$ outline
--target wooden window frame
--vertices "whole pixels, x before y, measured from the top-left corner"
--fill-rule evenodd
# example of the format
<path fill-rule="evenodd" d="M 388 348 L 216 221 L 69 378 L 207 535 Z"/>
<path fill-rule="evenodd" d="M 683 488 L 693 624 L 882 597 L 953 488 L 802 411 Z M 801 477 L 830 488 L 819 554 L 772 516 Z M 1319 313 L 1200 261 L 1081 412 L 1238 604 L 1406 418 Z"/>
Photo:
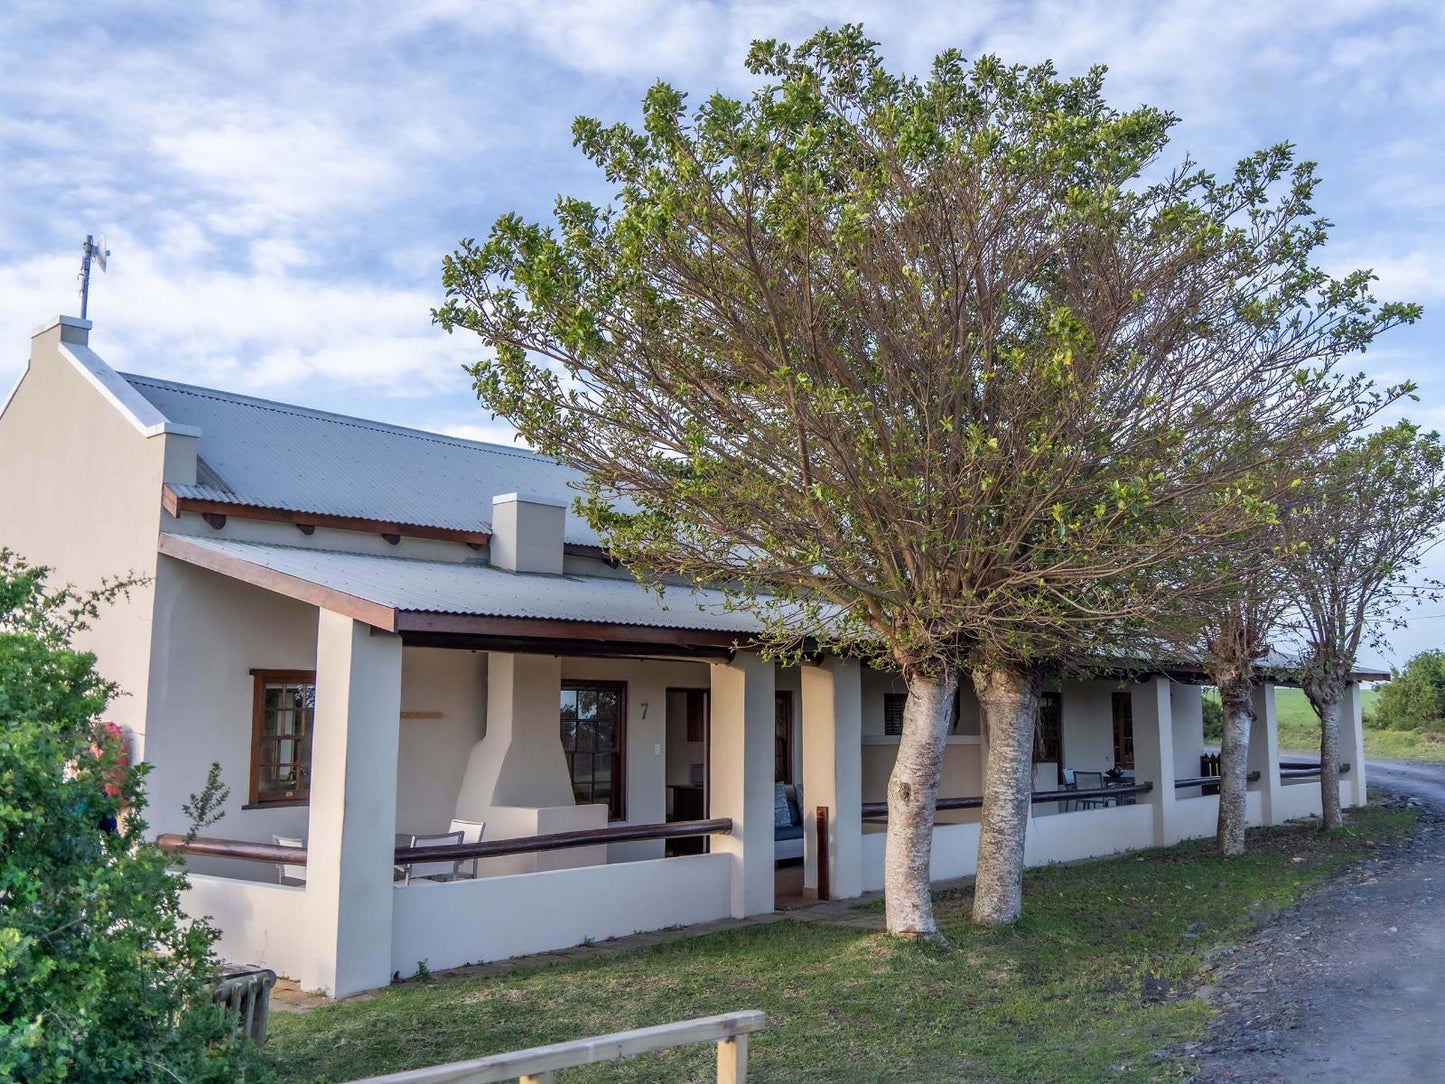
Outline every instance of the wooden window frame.
<path fill-rule="evenodd" d="M 903 713 L 905 709 L 907 697 L 907 693 L 885 692 L 883 696 L 883 732 L 886 737 L 900 737 L 902 733 L 903 721 Z M 897 730 L 890 729 L 889 724 L 890 706 L 897 706 Z"/>
<path fill-rule="evenodd" d="M 1036 728 L 1036 736 L 1033 761 L 1034 764 L 1053 762 L 1061 773 L 1064 768 L 1064 740 L 1062 718 L 1062 697 L 1059 691 L 1044 691 L 1040 697 L 1040 707 L 1039 724 Z M 1048 756 L 1043 737 L 1042 722 L 1045 701 L 1052 701 L 1057 712 L 1058 728 L 1058 755 L 1056 759 Z"/>
<path fill-rule="evenodd" d="M 796 724 L 793 692 L 789 690 L 775 690 L 774 697 L 775 743 L 775 783 L 781 782 L 788 784 L 795 783 L 793 766 L 794 758 L 794 736 Z M 778 736 L 779 708 L 786 704 L 783 735 Z M 780 756 L 782 760 L 782 772 L 780 777 L 778 769 Z"/>
<path fill-rule="evenodd" d="M 901 737 L 904 711 L 908 694 L 896 692 L 884 692 L 883 697 L 883 732 L 885 737 Z M 946 733 L 949 737 L 957 735 L 961 724 L 961 695 L 962 691 L 961 687 L 956 690 L 950 706 L 950 718 Z M 889 730 L 888 720 L 890 703 L 898 704 L 898 731 Z"/>
<path fill-rule="evenodd" d="M 560 691 L 588 689 L 605 689 L 619 693 L 618 732 L 615 739 L 617 759 L 617 773 L 609 803 L 609 822 L 626 820 L 627 796 L 627 734 L 628 690 L 626 681 L 589 680 L 585 679 L 566 679 L 561 682 Z M 573 786 L 572 765 L 568 762 L 569 786 Z M 559 701 L 559 739 L 560 743 L 560 705 Z M 565 758 L 567 751 L 564 744 L 563 749 Z"/>
<path fill-rule="evenodd" d="M 308 684 L 314 687 L 316 683 L 316 671 L 300 669 L 250 669 L 253 680 L 252 731 L 250 747 L 249 800 L 245 808 L 274 808 L 309 805 L 311 750 L 309 733 L 306 763 L 308 772 L 304 794 L 280 798 L 262 796 L 259 789 L 260 763 L 260 748 L 264 735 L 265 689 L 267 684 L 287 683 L 292 684 Z M 314 707 L 311 727 L 314 732 Z"/>
<path fill-rule="evenodd" d="M 1115 768 L 1133 770 L 1135 766 L 1134 736 L 1132 706 L 1132 692 L 1128 690 L 1116 690 L 1111 699 L 1111 711 Z M 1128 731 L 1127 754 L 1123 728 L 1121 726 L 1121 707 L 1127 708 Z"/>

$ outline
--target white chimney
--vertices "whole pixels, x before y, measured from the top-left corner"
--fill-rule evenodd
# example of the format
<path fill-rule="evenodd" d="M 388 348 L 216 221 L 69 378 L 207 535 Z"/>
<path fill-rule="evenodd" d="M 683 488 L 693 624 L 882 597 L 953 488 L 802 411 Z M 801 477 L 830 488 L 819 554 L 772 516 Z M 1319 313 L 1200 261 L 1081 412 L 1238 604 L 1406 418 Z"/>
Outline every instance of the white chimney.
<path fill-rule="evenodd" d="M 489 557 L 491 565 L 510 571 L 560 574 L 563 570 L 563 555 L 565 504 L 532 495 L 510 493 L 493 497 L 492 519 Z"/>

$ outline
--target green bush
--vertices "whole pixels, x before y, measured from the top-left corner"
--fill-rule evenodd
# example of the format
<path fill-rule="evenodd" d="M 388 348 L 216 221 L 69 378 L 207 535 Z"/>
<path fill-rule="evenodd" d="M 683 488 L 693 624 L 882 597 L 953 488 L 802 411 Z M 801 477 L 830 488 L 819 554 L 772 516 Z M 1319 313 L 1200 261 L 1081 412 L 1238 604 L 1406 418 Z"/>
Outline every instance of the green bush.
<path fill-rule="evenodd" d="M 1409 661 L 1403 671 L 1393 671 L 1391 680 L 1381 689 L 1370 724 L 1378 729 L 1445 731 L 1445 651 L 1430 650 L 1418 654 Z"/>
<path fill-rule="evenodd" d="M 213 928 L 184 916 L 179 901 L 185 878 L 168 871 L 169 858 L 145 838 L 144 766 L 120 774 L 118 749 L 93 746 L 96 723 L 118 689 L 97 674 L 94 656 L 71 648 L 71 638 L 131 584 L 115 582 L 92 594 L 46 588 L 46 569 L 29 565 L 0 549 L 0 1079 L 52 1084 L 56 1082 L 255 1081 L 264 1076 L 254 1047 L 235 1033 L 209 995 L 216 972 Z M 202 791 L 194 818 L 203 822 L 216 795 Z M 120 826 L 104 831 L 101 823 L 117 816 Z"/>

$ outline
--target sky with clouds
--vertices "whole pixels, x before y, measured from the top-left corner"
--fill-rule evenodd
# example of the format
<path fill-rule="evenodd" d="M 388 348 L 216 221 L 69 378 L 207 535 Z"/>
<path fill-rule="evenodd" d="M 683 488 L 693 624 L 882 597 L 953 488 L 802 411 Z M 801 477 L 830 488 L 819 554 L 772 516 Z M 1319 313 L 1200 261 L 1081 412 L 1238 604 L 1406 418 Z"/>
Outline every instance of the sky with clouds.
<path fill-rule="evenodd" d="M 745 94 L 750 83 L 741 61 L 752 38 L 800 39 L 820 26 L 861 21 L 896 68 L 919 72 L 945 46 L 1025 63 L 1051 58 L 1065 74 L 1107 63 L 1109 98 L 1121 108 L 1147 101 L 1180 115 L 1174 148 L 1223 173 L 1248 151 L 1288 138 L 1321 167 L 1320 210 L 1335 222 L 1329 268 L 1373 267 L 1381 296 L 1422 302 L 1426 320 L 1388 335 L 1359 364 L 1383 382 L 1412 377 L 1421 387 L 1409 416 L 1445 428 L 1445 5 L 1438 0 L 1076 0 L 1066 3 L 989 0 L 791 2 L 439 0 L 405 3 L 134 2 L 123 6 L 10 0 L 0 8 L 0 391 L 20 375 L 32 327 L 58 312 L 75 313 L 79 245 L 86 233 L 105 233 L 113 258 L 91 293 L 92 345 L 116 367 L 483 439 L 509 439 L 509 430 L 480 411 L 459 368 L 479 352 L 476 340 L 446 337 L 431 325 L 441 258 L 463 236 L 481 236 L 503 211 L 544 218 L 558 192 L 605 199 L 606 188 L 570 144 L 575 114 L 630 120 L 647 85 L 662 76 L 699 98 L 716 89 Z M 1445 640 L 1445 602 L 1422 602 L 1409 630 L 1394 636 L 1393 661 Z"/>

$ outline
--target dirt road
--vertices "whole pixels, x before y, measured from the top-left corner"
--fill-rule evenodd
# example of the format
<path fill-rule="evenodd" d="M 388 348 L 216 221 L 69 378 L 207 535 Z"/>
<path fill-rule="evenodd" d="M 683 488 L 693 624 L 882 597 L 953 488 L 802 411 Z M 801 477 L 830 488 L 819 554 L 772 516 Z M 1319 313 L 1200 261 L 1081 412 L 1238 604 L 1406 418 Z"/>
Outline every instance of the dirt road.
<path fill-rule="evenodd" d="M 1200 1050 L 1200 1081 L 1251 1081 L 1445 1082 L 1445 765 L 1368 762 L 1369 783 L 1422 804 L 1426 828 L 1420 839 L 1389 850 L 1349 875 L 1325 887 L 1230 954 L 1215 980 L 1226 1013 L 1212 1026 Z"/>

